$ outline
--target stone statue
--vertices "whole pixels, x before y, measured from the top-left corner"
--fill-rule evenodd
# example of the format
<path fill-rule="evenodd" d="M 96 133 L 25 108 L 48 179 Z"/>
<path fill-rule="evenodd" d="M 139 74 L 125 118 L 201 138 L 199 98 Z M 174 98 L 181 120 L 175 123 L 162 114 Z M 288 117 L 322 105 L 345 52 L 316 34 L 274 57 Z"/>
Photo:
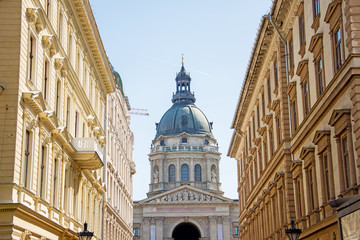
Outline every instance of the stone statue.
<path fill-rule="evenodd" d="M 153 177 L 153 181 L 154 183 L 158 183 L 159 181 L 159 172 L 157 168 L 154 169 Z"/>
<path fill-rule="evenodd" d="M 217 182 L 217 176 L 214 168 L 213 170 L 212 168 L 211 173 L 211 181 L 213 182 Z"/>
<path fill-rule="evenodd" d="M 186 201 L 188 200 L 189 195 L 187 191 L 185 190 L 183 193 L 183 200 Z"/>

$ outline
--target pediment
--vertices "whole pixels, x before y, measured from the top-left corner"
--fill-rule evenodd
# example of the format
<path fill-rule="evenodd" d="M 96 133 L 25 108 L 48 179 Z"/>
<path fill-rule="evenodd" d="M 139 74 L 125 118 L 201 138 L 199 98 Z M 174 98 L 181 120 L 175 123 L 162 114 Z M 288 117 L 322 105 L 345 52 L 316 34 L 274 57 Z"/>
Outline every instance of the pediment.
<path fill-rule="evenodd" d="M 232 203 L 234 200 L 221 196 L 193 187 L 186 185 L 179 187 L 159 194 L 149 198 L 143 200 L 138 203 L 141 204 L 196 204 L 222 203 Z"/>

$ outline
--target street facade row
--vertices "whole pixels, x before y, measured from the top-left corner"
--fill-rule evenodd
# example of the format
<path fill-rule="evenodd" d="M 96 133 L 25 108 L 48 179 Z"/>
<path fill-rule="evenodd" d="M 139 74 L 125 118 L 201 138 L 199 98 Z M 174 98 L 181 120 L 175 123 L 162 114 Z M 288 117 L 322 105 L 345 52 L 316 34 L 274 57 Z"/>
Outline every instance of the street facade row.
<path fill-rule="evenodd" d="M 360 187 L 360 41 L 359 29 L 360 23 L 360 10 L 359 1 L 345 0 L 298 0 L 280 1 L 274 0 L 269 15 L 263 16 L 253 48 L 232 124 L 234 131 L 228 154 L 237 161 L 238 171 L 239 214 L 240 239 L 286 239 L 285 230 L 290 227 L 290 220 L 294 219 L 296 228 L 303 230 L 300 239 L 338 239 L 348 233 L 338 223 L 337 207 L 349 199 L 358 198 Z"/>
<path fill-rule="evenodd" d="M 135 172 L 135 165 L 132 158 L 133 144 L 133 135 L 130 129 L 129 102 L 122 87 L 121 77 L 111 66 L 105 52 L 94 18 L 89 1 L 73 0 L 0 0 L 0 213 L 0 239 L 78 239 L 77 234 L 83 230 L 83 224 L 87 222 L 89 231 L 94 232 L 94 239 L 133 239 L 132 223 L 132 177 Z"/>

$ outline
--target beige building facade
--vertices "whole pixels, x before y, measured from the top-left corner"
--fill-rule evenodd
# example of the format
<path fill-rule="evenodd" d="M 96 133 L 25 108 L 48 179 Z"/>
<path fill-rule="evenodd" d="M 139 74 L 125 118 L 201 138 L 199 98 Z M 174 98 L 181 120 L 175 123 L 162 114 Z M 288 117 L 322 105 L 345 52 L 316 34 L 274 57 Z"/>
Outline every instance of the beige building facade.
<path fill-rule="evenodd" d="M 117 88 L 115 91 L 107 96 L 106 127 L 106 140 L 105 173 L 106 190 L 104 202 L 103 239 L 114 240 L 129 240 L 133 238 L 133 179 L 132 177 L 135 172 L 135 165 L 133 161 L 133 152 L 134 136 L 130 129 L 130 117 L 128 112 L 130 109 L 128 99 L 124 94 L 121 77 L 114 69 L 113 71 Z"/>
<path fill-rule="evenodd" d="M 115 91 L 115 82 L 95 22 L 89 2 L 77 0 L 0 0 L 0 7 L 0 184 L 0 239 L 77 239 L 77 233 L 81 231 L 85 220 L 88 224 L 88 229 L 94 232 L 94 239 L 102 239 L 102 202 L 105 189 L 102 173 L 103 161 L 103 148 L 105 144 L 105 115 L 106 95 Z"/>
<path fill-rule="evenodd" d="M 235 113 L 232 127 L 234 131 L 228 154 L 237 161 L 238 171 L 238 186 L 240 213 L 239 219 L 241 239 L 286 239 L 285 229 L 289 227 L 291 218 L 295 220 L 296 227 L 302 229 L 301 239 L 340 239 L 338 220 L 335 210 L 329 204 L 332 200 L 359 195 L 360 173 L 360 39 L 359 33 L 360 17 L 359 1 L 343 0 L 304 0 L 278 1 L 274 0 L 270 13 L 262 18 Z"/>

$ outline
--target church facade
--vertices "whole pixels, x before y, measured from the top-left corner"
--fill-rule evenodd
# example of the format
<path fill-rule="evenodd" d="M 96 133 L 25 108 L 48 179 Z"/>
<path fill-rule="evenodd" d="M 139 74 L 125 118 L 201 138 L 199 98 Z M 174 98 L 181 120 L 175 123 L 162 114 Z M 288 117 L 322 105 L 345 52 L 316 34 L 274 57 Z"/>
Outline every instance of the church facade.
<path fill-rule="evenodd" d="M 212 122 L 209 122 L 204 114 L 195 104 L 195 98 L 190 88 L 191 79 L 183 65 L 176 78 L 176 91 L 172 99 L 173 104 L 156 125 L 156 135 L 153 141 L 149 157 L 151 173 L 151 178 L 149 187 L 148 198 L 134 203 L 134 239 L 154 240 L 169 239 L 201 239 L 205 240 L 226 239 L 238 239 L 238 202 L 223 196 L 219 175 L 219 163 L 221 154 L 218 150 L 217 142 L 212 133 Z"/>

